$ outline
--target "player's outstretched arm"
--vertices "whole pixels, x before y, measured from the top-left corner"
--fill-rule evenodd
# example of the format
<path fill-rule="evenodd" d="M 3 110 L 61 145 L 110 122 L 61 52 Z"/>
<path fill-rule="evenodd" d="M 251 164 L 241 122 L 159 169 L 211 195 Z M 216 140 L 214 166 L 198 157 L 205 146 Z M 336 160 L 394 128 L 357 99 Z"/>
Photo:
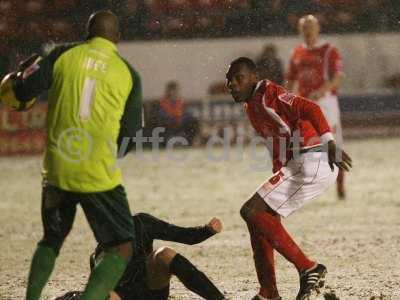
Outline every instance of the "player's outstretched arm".
<path fill-rule="evenodd" d="M 0 101 L 8 107 L 20 111 L 25 110 L 31 107 L 34 103 L 36 99 L 33 97 L 27 98 L 23 98 L 18 94 L 18 90 L 23 83 L 25 77 L 29 76 L 38 66 L 37 64 L 41 58 L 38 54 L 32 54 L 29 58 L 24 61 L 20 63 L 18 69 L 8 74 L 1 80 L 0 91 Z"/>
<path fill-rule="evenodd" d="M 216 234 L 221 232 L 223 228 L 223 226 L 221 220 L 215 217 L 214 218 L 213 217 L 207 225 L 206 225 L 210 231 Z"/>
<path fill-rule="evenodd" d="M 145 227 L 145 231 L 152 239 L 156 239 L 181 243 L 191 245 L 195 244 L 200 243 L 214 235 L 222 230 L 222 224 L 219 219 L 213 218 L 208 224 L 204 226 L 192 227 L 183 227 L 168 223 L 155 217 L 148 214 L 141 213 L 137 215 L 137 216 Z"/>
<path fill-rule="evenodd" d="M 55 48 L 47 55 L 43 58 L 36 54 L 32 54 L 29 58 L 20 64 L 18 70 L 17 70 L 6 75 L 2 80 L 0 87 L 0 100 L 8 106 L 18 110 L 24 110 L 27 105 L 21 105 L 21 104 L 34 102 L 35 98 L 40 94 L 51 87 L 53 79 L 53 67 L 57 59 L 67 50 L 75 46 L 75 44 L 70 44 L 68 45 L 62 45 Z"/>

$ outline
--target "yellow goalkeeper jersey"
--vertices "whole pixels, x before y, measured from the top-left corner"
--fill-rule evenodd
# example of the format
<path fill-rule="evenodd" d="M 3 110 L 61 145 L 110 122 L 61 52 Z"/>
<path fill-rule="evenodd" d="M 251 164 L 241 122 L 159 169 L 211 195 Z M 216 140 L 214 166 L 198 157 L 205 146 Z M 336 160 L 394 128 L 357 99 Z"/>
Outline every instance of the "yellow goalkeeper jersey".
<path fill-rule="evenodd" d="M 128 144 L 123 142 L 131 139 L 142 124 L 141 116 L 142 89 L 140 79 L 136 71 L 125 61 L 119 55 L 115 44 L 108 40 L 96 37 L 80 44 L 58 46 L 39 62 L 37 66 L 15 88 L 15 93 L 18 99 L 26 101 L 44 90 L 48 90 L 48 113 L 47 128 L 48 134 L 44 162 L 44 174 L 47 182 L 64 190 L 76 192 L 99 192 L 112 189 L 121 183 L 121 171 L 117 164 L 117 156 L 118 150 L 125 152 Z"/>

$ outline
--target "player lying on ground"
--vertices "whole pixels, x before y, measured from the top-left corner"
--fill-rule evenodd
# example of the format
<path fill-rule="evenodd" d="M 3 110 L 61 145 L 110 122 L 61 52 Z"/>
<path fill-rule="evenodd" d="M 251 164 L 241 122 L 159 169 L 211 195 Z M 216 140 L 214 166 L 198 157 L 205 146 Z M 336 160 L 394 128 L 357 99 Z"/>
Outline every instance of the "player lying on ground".
<path fill-rule="evenodd" d="M 219 219 L 213 218 L 206 226 L 183 228 L 163 221 L 145 213 L 141 213 L 133 216 L 135 227 L 136 245 L 134 258 L 129 264 L 115 291 L 111 293 L 109 300 L 161 300 L 168 299 L 170 280 L 172 275 L 177 276 L 182 283 L 190 290 L 204 298 L 212 300 L 225 299 L 223 294 L 218 290 L 205 274 L 198 270 L 191 262 L 171 248 L 167 247 L 163 247 L 153 250 L 153 242 L 155 239 L 182 243 L 191 245 L 199 243 L 222 231 L 222 225 Z M 104 247 L 100 244 L 92 255 L 90 261 L 92 270 L 104 254 Z M 70 292 L 65 295 L 55 300 L 75 300 L 80 299 L 80 292 Z"/>
<path fill-rule="evenodd" d="M 337 149 L 327 122 L 318 105 L 306 99 L 287 92 L 284 88 L 268 80 L 259 81 L 254 62 L 248 58 L 242 57 L 232 62 L 226 75 L 228 87 L 235 101 L 244 103 L 244 107 L 251 123 L 259 135 L 272 142 L 273 176 L 262 184 L 256 192 L 242 207 L 240 213 L 247 224 L 251 239 L 256 269 L 261 288 L 258 294 L 252 299 L 280 299 L 276 284 L 274 260 L 274 249 L 296 266 L 300 276 L 300 289 L 296 299 L 300 300 L 307 299 L 312 292 L 323 286 L 326 267 L 309 259 L 292 239 L 281 223 L 280 216 L 286 217 L 322 193 L 335 182 L 339 168 L 348 171 L 351 166 L 351 159 L 344 151 Z"/>

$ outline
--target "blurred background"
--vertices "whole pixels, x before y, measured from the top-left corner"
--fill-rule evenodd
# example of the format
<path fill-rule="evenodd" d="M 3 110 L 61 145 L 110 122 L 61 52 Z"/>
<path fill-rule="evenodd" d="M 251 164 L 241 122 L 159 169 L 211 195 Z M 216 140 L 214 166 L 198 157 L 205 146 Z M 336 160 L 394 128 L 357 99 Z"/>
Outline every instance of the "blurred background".
<path fill-rule="evenodd" d="M 345 138 L 362 138 L 368 136 L 398 136 L 400 125 L 400 103 L 399 99 L 400 77 L 400 1 L 380 0 L 143 0 L 105 0 L 89 1 L 67 0 L 30 0 L 24 1 L 0 0 L 0 72 L 2 76 L 12 69 L 32 52 L 44 52 L 51 44 L 81 40 L 85 38 L 85 24 L 92 11 L 108 8 L 117 13 L 121 19 L 122 42 L 119 47 L 121 52 L 141 74 L 144 86 L 146 127 L 148 134 L 154 127 L 161 126 L 168 128 L 165 137 L 180 135 L 187 137 L 190 144 L 196 146 L 204 144 L 211 136 L 222 136 L 231 130 L 230 140 L 233 144 L 239 136 L 249 140 L 253 133 L 244 117 L 241 106 L 233 104 L 224 86 L 225 72 L 230 61 L 239 56 L 248 56 L 268 66 L 268 78 L 283 84 L 292 50 L 303 41 L 296 30 L 299 17 L 312 13 L 319 19 L 323 38 L 337 47 L 343 59 L 345 77 L 341 85 L 339 96 Z M 46 105 L 44 101 L 38 104 L 31 110 L 22 114 L 0 108 L 0 155 L 42 152 L 45 135 Z"/>

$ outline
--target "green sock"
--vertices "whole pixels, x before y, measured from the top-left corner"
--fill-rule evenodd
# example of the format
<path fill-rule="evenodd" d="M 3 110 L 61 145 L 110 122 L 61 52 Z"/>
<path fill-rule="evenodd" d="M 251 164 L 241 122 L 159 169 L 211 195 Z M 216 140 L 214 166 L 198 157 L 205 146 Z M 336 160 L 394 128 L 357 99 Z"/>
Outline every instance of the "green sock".
<path fill-rule="evenodd" d="M 53 270 L 57 256 L 55 252 L 52 248 L 44 246 L 38 246 L 33 256 L 29 275 L 26 296 L 26 300 L 38 300 L 44 287 L 48 280 Z"/>
<path fill-rule="evenodd" d="M 89 278 L 89 280 L 84 292 L 80 300 L 97 300 L 106 299 L 110 291 L 112 291 L 117 284 L 119 280 L 122 276 L 124 272 L 127 265 L 123 257 L 115 253 L 107 253 L 97 265 L 93 270 Z"/>

